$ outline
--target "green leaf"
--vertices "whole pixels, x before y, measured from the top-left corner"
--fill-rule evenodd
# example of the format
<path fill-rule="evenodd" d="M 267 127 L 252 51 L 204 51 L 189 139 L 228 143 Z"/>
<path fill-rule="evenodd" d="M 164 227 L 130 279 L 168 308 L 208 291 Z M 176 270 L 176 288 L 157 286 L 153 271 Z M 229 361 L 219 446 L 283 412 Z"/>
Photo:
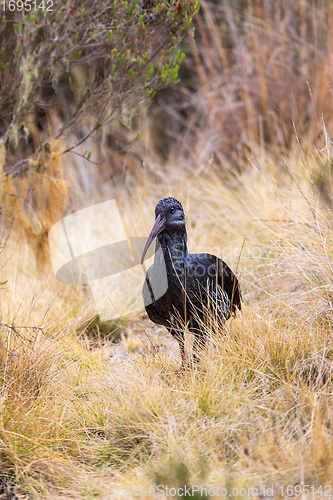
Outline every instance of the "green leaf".
<path fill-rule="evenodd" d="M 180 64 L 185 60 L 186 56 L 186 54 L 184 53 L 182 53 L 179 59 L 179 64 Z"/>
<path fill-rule="evenodd" d="M 70 88 L 73 92 L 75 91 L 75 87 L 73 83 L 72 79 L 69 75 L 69 82 Z"/>

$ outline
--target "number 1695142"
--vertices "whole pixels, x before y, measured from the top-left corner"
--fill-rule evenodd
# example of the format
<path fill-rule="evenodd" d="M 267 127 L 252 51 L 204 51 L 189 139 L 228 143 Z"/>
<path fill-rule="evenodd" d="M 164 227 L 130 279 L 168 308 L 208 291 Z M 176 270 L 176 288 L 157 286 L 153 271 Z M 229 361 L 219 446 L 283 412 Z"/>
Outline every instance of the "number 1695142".
<path fill-rule="evenodd" d="M 312 497 L 320 497 L 320 496 L 328 498 L 328 497 L 332 498 L 333 494 L 332 485 L 321 485 L 317 486 L 303 485 L 290 485 L 286 486 L 279 486 L 281 496 L 291 497 L 295 497 L 303 495 L 308 495 Z"/>
<path fill-rule="evenodd" d="M 25 11 L 25 12 L 41 10 L 50 12 L 53 11 L 53 0 L 2 0 L 0 4 L 3 11 Z"/>

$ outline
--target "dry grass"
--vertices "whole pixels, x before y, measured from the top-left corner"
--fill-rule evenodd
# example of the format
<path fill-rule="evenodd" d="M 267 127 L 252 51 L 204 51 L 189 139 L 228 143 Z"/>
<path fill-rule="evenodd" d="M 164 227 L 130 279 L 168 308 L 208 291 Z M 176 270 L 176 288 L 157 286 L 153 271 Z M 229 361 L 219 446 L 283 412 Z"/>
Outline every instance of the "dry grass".
<path fill-rule="evenodd" d="M 175 161 L 187 161 L 190 157 L 193 170 L 199 172 L 204 169 L 212 156 L 222 171 L 237 173 L 241 168 L 240 159 L 250 155 L 258 156 L 257 148 L 267 148 L 279 163 L 281 156 L 297 146 L 296 133 L 304 146 L 320 145 L 325 132 L 331 137 L 333 128 L 332 87 L 332 5 L 328 2 L 316 2 L 312 0 L 269 2 L 258 0 L 221 0 L 217 2 L 202 0 L 200 13 L 196 16 L 196 36 L 189 42 L 186 79 L 177 86 L 176 99 L 173 92 L 161 99 L 162 109 L 155 119 L 152 134 L 158 130 L 155 142 L 164 155 L 167 146 Z"/>
<path fill-rule="evenodd" d="M 263 20 L 245 24 L 240 37 L 231 2 L 221 2 L 232 37 L 234 51 L 224 49 L 207 3 L 202 3 L 201 21 L 210 26 L 212 39 L 205 42 L 196 55 L 203 80 L 199 99 L 205 122 L 192 122 L 197 144 L 183 142 L 191 154 L 185 162 L 182 150 L 165 166 L 153 159 L 150 129 L 141 135 L 146 150 L 144 166 L 134 155 L 115 160 L 118 175 L 111 185 L 108 169 L 83 162 L 78 156 L 66 157 L 63 167 L 70 211 L 104 200 L 116 198 L 129 235 L 148 234 L 153 222 L 155 204 L 161 197 L 173 195 L 182 202 L 187 218 L 189 251 L 208 251 L 223 257 L 240 277 L 245 304 L 240 315 L 228 322 L 224 332 L 206 332 L 214 339 L 202 354 L 201 365 L 180 375 L 178 345 L 163 328 L 152 324 L 142 311 L 110 324 L 99 324 L 89 287 L 65 286 L 56 282 L 51 269 L 38 273 L 33 245 L 13 228 L 0 255 L 0 284 L 1 301 L 0 332 L 0 491 L 3 498 L 69 499 L 128 498 L 125 488 L 196 485 L 225 487 L 232 497 L 233 488 L 258 488 L 258 495 L 247 494 L 241 498 L 263 498 L 261 487 L 274 485 L 274 499 L 281 495 L 281 486 L 307 484 L 316 488 L 333 482 L 333 389 L 332 314 L 333 293 L 332 264 L 332 196 L 330 138 L 331 112 L 328 108 L 324 123 L 317 120 L 329 91 L 329 79 L 322 64 L 331 42 L 331 33 L 323 32 L 320 39 L 313 40 L 314 24 L 328 25 L 314 8 L 307 11 L 306 21 L 309 31 L 298 36 L 294 55 L 306 78 L 314 61 L 323 85 L 317 88 L 310 126 L 302 131 L 299 120 L 293 133 L 276 108 L 269 141 L 263 140 L 258 123 L 264 125 L 271 115 L 260 118 L 275 90 L 283 91 L 280 72 L 289 66 L 297 25 L 291 30 L 294 11 L 275 12 L 275 25 L 265 9 L 249 10 L 247 14 Z M 222 144 L 225 139 L 232 150 L 246 112 L 244 134 L 248 157 L 238 160 L 237 173 L 228 171 Z M 299 105 L 293 109 L 287 92 L 280 102 L 291 119 L 302 115 L 307 98 L 304 80 L 291 78 L 290 86 Z M 251 82 L 232 56 L 242 51 L 252 60 Z M 222 91 L 231 88 L 236 77 L 242 109 Z M 271 74 L 260 72 L 260 58 L 271 57 Z M 255 49 L 261 32 L 270 42 L 260 51 Z M 86 147 L 97 157 L 100 144 L 90 140 Z M 282 38 L 281 53 L 272 52 L 271 46 Z M 275 30 L 281 15 L 285 21 L 285 32 Z M 218 85 L 222 67 L 226 69 L 224 85 Z M 233 121 L 218 119 L 222 112 L 233 116 Z M 217 148 L 214 137 L 224 138 Z M 324 43 L 320 60 L 315 58 Z M 224 101 L 235 104 L 227 109 Z"/>
<path fill-rule="evenodd" d="M 2 252 L 2 281 L 9 279 L 2 293 L 2 322 L 16 326 L 16 330 L 2 327 L 3 378 L 1 384 L 1 477 L 3 490 L 38 498 L 126 498 L 125 486 L 151 487 L 161 484 L 172 486 L 197 484 L 247 488 L 267 485 L 326 484 L 332 479 L 333 442 L 332 437 L 332 351 L 330 338 L 332 314 L 332 239 L 330 214 L 316 199 L 311 179 L 320 159 L 314 156 L 304 165 L 300 156 L 287 161 L 287 170 L 277 172 L 267 158 L 253 162 L 253 168 L 239 176 L 236 185 L 221 180 L 212 165 L 195 178 L 185 171 L 169 168 L 168 187 L 148 178 L 131 193 L 131 203 L 123 191 L 120 204 L 130 232 L 137 224 L 147 233 L 151 224 L 155 202 L 160 196 L 172 194 L 182 200 L 187 214 L 190 250 L 222 252 L 223 256 L 234 269 L 245 237 L 239 268 L 244 295 L 244 307 L 241 315 L 229 323 L 223 335 L 215 335 L 216 346 L 210 345 L 202 355 L 202 366 L 182 376 L 178 376 L 179 355 L 177 345 L 162 329 L 151 324 L 141 313 L 118 324 L 127 337 L 117 345 L 76 334 L 79 326 L 93 316 L 93 304 L 87 293 L 77 287 L 65 289 L 49 275 L 45 284 L 33 280 L 34 258 L 26 245 L 19 248 L 12 237 Z M 38 326 L 42 329 L 19 329 L 20 325 Z M 137 207 L 135 219 L 126 206 Z"/>

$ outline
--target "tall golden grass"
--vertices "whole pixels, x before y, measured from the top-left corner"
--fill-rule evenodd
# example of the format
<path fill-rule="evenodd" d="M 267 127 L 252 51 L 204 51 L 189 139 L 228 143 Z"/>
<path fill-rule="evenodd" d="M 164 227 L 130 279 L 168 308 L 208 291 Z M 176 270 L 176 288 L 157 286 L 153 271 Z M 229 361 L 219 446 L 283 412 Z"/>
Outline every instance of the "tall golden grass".
<path fill-rule="evenodd" d="M 318 129 L 317 149 L 312 141 L 315 134 L 288 131 L 279 114 L 282 133 L 290 134 L 289 143 L 279 144 L 274 135 L 268 144 L 253 127 L 253 137 L 248 136 L 249 156 L 238 160 L 239 174 L 221 168 L 222 162 L 209 158 L 214 151 L 206 142 L 213 131 L 220 137 L 229 132 L 227 121 L 218 120 L 214 98 L 206 100 L 208 130 L 196 127 L 198 142 L 186 164 L 181 152 L 166 165 L 158 163 L 147 146 L 144 166 L 124 161 L 125 181 L 111 184 L 97 166 L 86 164 L 80 192 L 75 184 L 84 168 L 72 158 L 62 165 L 72 206 L 115 197 L 130 235 L 148 234 L 153 221 L 155 204 L 162 196 L 175 195 L 183 204 L 187 218 L 189 251 L 210 251 L 224 258 L 240 277 L 244 300 L 243 311 L 227 323 L 224 332 L 206 330 L 212 340 L 202 353 L 200 365 L 179 376 L 179 348 L 162 327 L 150 323 L 143 311 L 108 325 L 86 326 L 97 315 L 89 289 L 57 283 L 50 268 L 37 277 L 34 249 L 13 229 L 0 255 L 1 284 L 0 490 L 4 498 L 128 498 L 129 488 L 181 487 L 195 485 L 224 488 L 236 499 L 233 489 L 246 488 L 246 498 L 262 495 L 263 487 L 274 486 L 274 498 L 282 497 L 282 487 L 298 491 L 295 487 L 331 485 L 333 472 L 332 402 L 332 256 L 333 252 L 330 178 L 331 160 L 329 135 L 323 137 Z M 218 45 L 224 43 L 212 5 L 203 2 L 200 20 L 210 26 L 214 46 L 206 41 L 205 50 L 228 59 L 221 68 L 210 68 L 217 75 L 232 80 L 235 69 L 230 63 L 231 52 Z M 257 4 L 256 22 L 250 8 L 246 36 L 253 41 L 246 53 L 260 59 L 270 52 L 265 40 L 256 51 L 254 43 L 260 29 L 269 37 L 282 36 L 269 24 L 265 5 Z M 270 93 L 265 97 L 264 73 L 252 87 L 261 103 L 274 93 L 275 83 L 266 81 Z M 300 35 L 295 49 L 310 70 L 311 62 L 305 36 Z M 242 102 L 252 117 L 258 120 L 258 108 L 250 105 L 252 97 L 247 93 Z M 224 3 L 230 26 L 241 12 L 228 3 Z M 319 12 L 313 7 L 305 12 L 304 23 L 314 22 Z M 288 69 L 290 39 L 279 55 Z M 108 340 L 108 333 L 117 329 L 122 340 L 116 345 Z M 208 73 L 201 56 L 196 53 L 199 71 Z M 317 74 L 323 85 L 328 93 L 329 78 Z M 209 94 L 213 81 L 207 80 L 201 91 Z M 240 73 L 237 80 L 246 88 L 245 74 Z M 149 128 L 141 140 L 150 146 Z M 304 93 L 294 92 L 302 108 Z M 276 85 L 284 86 L 281 77 L 276 74 Z M 295 15 L 288 3 L 285 15 Z M 236 122 L 242 118 L 229 110 Z M 252 130 L 250 119 L 244 132 Z M 302 9 L 311 4 L 300 2 Z M 85 189 L 89 177 L 93 182 Z"/>
<path fill-rule="evenodd" d="M 180 82 L 175 100 L 172 93 L 162 98 L 162 111 L 152 118 L 155 127 L 161 136 L 155 139 L 159 149 L 169 147 L 174 158 L 186 161 L 190 157 L 194 171 L 201 171 L 212 157 L 222 171 L 240 172 L 240 159 L 253 155 L 258 156 L 257 148 L 267 146 L 277 162 L 281 159 L 281 154 L 296 147 L 298 139 L 306 147 L 312 144 L 321 144 L 326 132 L 331 137 L 333 112 L 332 103 L 332 6 L 330 2 L 317 2 L 310 0 L 274 2 L 243 0 L 211 2 L 203 0 L 196 21 L 195 35 L 189 43 L 189 55 L 185 82 Z M 168 129 L 164 130 L 164 123 L 168 123 Z"/>

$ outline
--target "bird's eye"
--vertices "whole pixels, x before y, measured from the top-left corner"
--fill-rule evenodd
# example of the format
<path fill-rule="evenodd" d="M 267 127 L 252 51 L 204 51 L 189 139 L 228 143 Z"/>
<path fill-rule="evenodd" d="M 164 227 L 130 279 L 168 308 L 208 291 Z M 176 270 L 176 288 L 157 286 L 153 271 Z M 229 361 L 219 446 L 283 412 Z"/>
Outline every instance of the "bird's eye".
<path fill-rule="evenodd" d="M 175 211 L 175 209 L 173 206 L 170 210 L 170 212 L 172 215 Z"/>

